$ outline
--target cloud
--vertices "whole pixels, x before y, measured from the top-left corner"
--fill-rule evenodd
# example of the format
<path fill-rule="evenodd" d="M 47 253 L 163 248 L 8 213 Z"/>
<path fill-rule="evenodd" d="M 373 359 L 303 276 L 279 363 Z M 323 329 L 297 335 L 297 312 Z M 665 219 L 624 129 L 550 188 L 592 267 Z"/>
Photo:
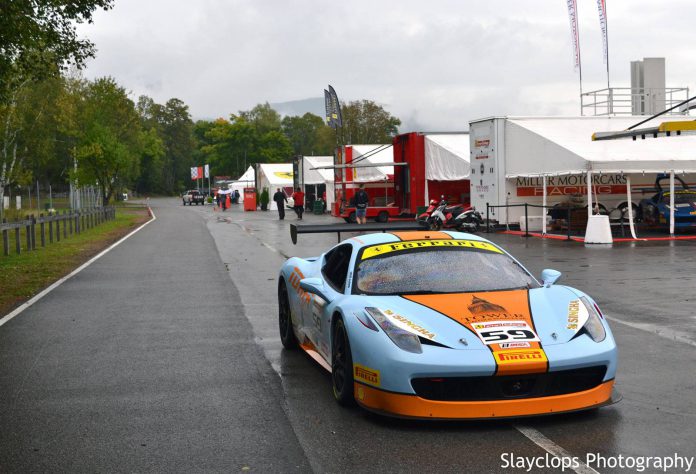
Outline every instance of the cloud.
<path fill-rule="evenodd" d="M 578 75 L 573 69 L 566 4 L 546 0 L 470 2 L 443 0 L 426 4 L 420 1 L 381 2 L 358 0 L 352 2 L 217 0 L 182 1 L 162 0 L 118 0 L 113 10 L 98 14 L 93 25 L 80 26 L 81 32 L 96 43 L 99 56 L 88 65 L 87 77 L 112 75 L 136 95 L 148 94 L 161 103 L 174 96 L 186 101 L 195 117 L 215 117 L 250 108 L 261 102 L 280 102 L 321 96 L 323 88 L 331 82 L 343 100 L 371 99 L 382 104 L 404 121 L 404 129 L 439 130 L 466 130 L 469 120 L 492 115 L 578 114 Z M 656 2 L 639 0 L 608 4 L 612 86 L 629 86 L 629 61 L 647 56 L 667 56 L 667 84 L 694 88 L 696 65 L 692 60 L 693 24 L 696 2 L 684 1 Z M 606 87 L 606 75 L 595 2 L 579 2 L 584 90 Z M 655 24 L 670 25 L 653 35 Z"/>

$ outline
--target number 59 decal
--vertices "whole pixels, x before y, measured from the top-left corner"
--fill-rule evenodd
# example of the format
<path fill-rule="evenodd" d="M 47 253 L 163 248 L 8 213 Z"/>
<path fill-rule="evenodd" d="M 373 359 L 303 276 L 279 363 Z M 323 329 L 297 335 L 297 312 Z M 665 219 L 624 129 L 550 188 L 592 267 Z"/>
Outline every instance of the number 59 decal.
<path fill-rule="evenodd" d="M 540 340 L 531 328 L 526 321 L 491 321 L 487 322 L 475 323 L 472 325 L 482 342 L 487 345 L 514 342 L 535 342 Z"/>

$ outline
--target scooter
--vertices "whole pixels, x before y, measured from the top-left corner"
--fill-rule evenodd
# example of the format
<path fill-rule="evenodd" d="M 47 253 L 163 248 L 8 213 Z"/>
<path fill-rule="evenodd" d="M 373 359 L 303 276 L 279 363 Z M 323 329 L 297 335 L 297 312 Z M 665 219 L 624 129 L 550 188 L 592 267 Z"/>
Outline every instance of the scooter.
<path fill-rule="evenodd" d="M 483 223 L 483 220 L 480 214 L 474 207 L 470 206 L 465 207 L 461 205 L 449 206 L 443 195 L 439 203 L 435 200 L 431 200 L 428 209 L 417 218 L 418 222 L 432 230 L 439 230 L 443 228 L 454 228 L 459 231 L 468 232 L 474 232 L 478 231 Z"/>

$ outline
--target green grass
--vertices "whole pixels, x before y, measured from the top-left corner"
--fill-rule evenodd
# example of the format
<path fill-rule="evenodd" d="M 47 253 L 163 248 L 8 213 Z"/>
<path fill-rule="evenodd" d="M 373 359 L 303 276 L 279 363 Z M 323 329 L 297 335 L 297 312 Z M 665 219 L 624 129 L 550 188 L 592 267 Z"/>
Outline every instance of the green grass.
<path fill-rule="evenodd" d="M 0 250 L 0 317 L 5 314 L 78 266 L 123 236 L 148 219 L 147 210 L 142 207 L 118 207 L 115 220 L 107 221 L 90 229 L 83 230 L 79 235 L 74 233 L 63 239 L 61 228 L 61 241 L 57 242 L 54 235 L 54 241 L 51 245 L 46 236 L 46 247 L 41 247 L 37 228 L 37 250 L 29 252 L 25 250 L 26 241 L 23 229 L 21 235 L 22 252 L 19 256 L 14 253 L 14 231 L 10 231 L 10 256 L 3 256 Z M 0 236 L 0 249 L 2 240 Z"/>

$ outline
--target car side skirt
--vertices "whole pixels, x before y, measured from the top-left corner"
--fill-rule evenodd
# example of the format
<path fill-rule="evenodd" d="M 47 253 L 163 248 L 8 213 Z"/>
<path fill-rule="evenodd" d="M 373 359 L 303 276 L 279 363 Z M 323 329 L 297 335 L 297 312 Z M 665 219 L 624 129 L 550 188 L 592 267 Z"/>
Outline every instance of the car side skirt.
<path fill-rule="evenodd" d="M 620 400 L 620 396 L 612 394 L 614 380 L 609 380 L 592 389 L 576 393 L 544 397 L 508 400 L 455 402 L 427 400 L 415 395 L 388 392 L 356 381 L 354 391 L 355 398 L 359 405 L 371 411 L 398 417 L 426 419 L 482 419 L 505 418 L 555 414 L 596 408 L 612 404 Z"/>

